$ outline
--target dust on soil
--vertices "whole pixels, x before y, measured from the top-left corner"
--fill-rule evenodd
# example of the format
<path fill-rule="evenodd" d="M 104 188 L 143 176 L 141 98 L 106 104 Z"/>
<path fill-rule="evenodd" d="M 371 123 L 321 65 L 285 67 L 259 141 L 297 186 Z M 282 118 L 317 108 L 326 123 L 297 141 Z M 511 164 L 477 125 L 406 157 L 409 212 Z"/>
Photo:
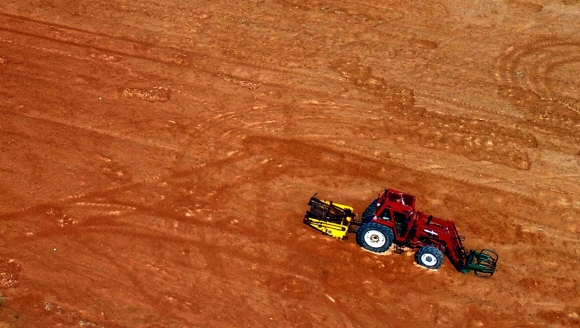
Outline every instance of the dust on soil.
<path fill-rule="evenodd" d="M 204 1 L 22 1 L 0 3 L 0 233 L 0 325 L 11 327 L 211 327 L 562 327 L 579 325 L 580 199 L 580 5 L 578 1 L 433 1 L 415 4 L 397 1 L 304 1 L 300 0 Z M 377 256 L 361 250 L 352 239 L 343 242 L 322 236 L 301 224 L 306 202 L 313 193 L 354 206 L 358 213 L 386 186 L 417 194 L 419 209 L 455 221 L 469 248 L 493 248 L 501 255 L 497 273 L 488 281 L 455 272 L 448 261 L 435 273 L 414 266 L 412 254 Z"/>

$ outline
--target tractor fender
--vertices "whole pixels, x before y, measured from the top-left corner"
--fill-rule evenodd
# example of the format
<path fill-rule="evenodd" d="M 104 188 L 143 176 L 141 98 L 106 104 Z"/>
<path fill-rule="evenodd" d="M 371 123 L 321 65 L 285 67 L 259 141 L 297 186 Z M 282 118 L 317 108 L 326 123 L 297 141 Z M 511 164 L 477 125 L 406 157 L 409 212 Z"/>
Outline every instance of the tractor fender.
<path fill-rule="evenodd" d="M 371 221 L 375 215 L 377 210 L 378 198 L 377 198 L 366 208 L 361 217 L 363 223 L 367 223 Z"/>

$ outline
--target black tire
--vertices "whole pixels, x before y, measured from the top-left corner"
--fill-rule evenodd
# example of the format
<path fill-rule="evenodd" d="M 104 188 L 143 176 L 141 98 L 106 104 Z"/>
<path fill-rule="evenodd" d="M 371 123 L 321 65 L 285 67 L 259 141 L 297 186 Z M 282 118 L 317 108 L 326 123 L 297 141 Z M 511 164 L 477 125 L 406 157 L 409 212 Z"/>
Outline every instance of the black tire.
<path fill-rule="evenodd" d="M 415 255 L 415 259 L 418 264 L 428 269 L 436 270 L 442 265 L 444 260 L 444 256 L 442 252 L 437 248 L 433 246 L 424 246 L 417 251 Z"/>
<path fill-rule="evenodd" d="M 391 228 L 372 222 L 368 223 L 364 223 L 360 228 L 357 233 L 357 243 L 365 249 L 375 253 L 383 253 L 387 251 L 391 246 L 393 242 L 394 238 L 394 234 Z"/>
<path fill-rule="evenodd" d="M 370 222 L 376 213 L 377 207 L 378 199 L 376 199 L 366 208 L 361 217 L 363 223 L 365 223 Z"/>

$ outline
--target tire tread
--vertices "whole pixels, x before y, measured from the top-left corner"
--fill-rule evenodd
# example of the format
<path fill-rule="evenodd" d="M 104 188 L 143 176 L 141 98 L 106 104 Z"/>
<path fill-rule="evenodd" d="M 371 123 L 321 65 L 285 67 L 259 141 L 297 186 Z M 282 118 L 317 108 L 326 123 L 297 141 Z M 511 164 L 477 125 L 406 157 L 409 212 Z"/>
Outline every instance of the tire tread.
<path fill-rule="evenodd" d="M 443 263 L 444 259 L 444 256 L 442 252 L 437 248 L 433 246 L 422 246 L 415 254 L 415 259 L 416 261 L 419 265 L 428 269 L 435 270 L 439 268 Z M 428 253 L 431 254 L 436 257 L 438 261 L 434 266 L 429 266 L 431 267 L 424 265 L 421 261 L 421 256 Z"/>
<path fill-rule="evenodd" d="M 394 240 L 394 234 L 391 228 L 377 223 L 372 222 L 368 222 L 363 224 L 358 231 L 356 237 L 357 243 L 363 248 L 372 252 L 377 253 L 383 253 L 387 251 L 391 246 Z M 387 239 L 385 245 L 379 248 L 375 248 L 370 246 L 366 243 L 364 239 L 364 234 L 369 230 L 377 230 L 383 233 Z"/>

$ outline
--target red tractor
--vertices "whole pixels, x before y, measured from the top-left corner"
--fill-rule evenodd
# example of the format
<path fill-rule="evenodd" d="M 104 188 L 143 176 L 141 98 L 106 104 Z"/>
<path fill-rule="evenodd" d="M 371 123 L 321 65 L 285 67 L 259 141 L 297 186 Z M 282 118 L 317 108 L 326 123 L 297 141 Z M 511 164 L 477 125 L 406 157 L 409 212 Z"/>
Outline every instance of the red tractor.
<path fill-rule="evenodd" d="M 365 249 L 375 253 L 384 253 L 395 243 L 395 253 L 402 253 L 403 248 L 419 248 L 415 254 L 415 259 L 418 264 L 429 269 L 438 269 L 443 263 L 445 254 L 457 270 L 466 273 L 472 271 L 479 277 L 490 277 L 494 274 L 499 256 L 494 251 L 487 249 L 478 252 L 474 250 L 466 251 L 462 244 L 463 237 L 459 236 L 454 222 L 434 217 L 415 210 L 416 196 L 392 189 L 386 189 L 383 194 L 373 201 L 364 212 L 360 221 L 353 218 L 354 214 L 347 213 L 343 215 L 338 215 L 347 207 L 343 205 L 335 205 L 331 202 L 321 201 L 314 197 L 310 199 L 311 210 L 307 212 L 304 222 L 326 234 L 341 238 L 346 232 L 341 235 L 331 233 L 343 226 L 345 231 L 356 232 L 356 241 Z M 314 211 L 315 204 L 325 210 Z"/>
<path fill-rule="evenodd" d="M 493 251 L 485 249 L 479 252 L 474 250 L 466 251 L 462 244 L 463 239 L 458 233 L 454 222 L 434 217 L 415 210 L 416 197 L 406 193 L 391 189 L 387 189 L 384 193 L 370 204 L 362 215 L 362 224 L 357 232 L 356 239 L 362 247 L 372 252 L 379 253 L 386 252 L 394 242 L 396 247 L 395 251 L 401 253 L 402 247 L 419 248 L 414 257 L 418 264 L 429 269 L 436 269 L 441 266 L 446 255 L 457 270 L 463 272 L 473 271 L 477 276 L 492 276 L 495 270 L 499 256 Z"/>

